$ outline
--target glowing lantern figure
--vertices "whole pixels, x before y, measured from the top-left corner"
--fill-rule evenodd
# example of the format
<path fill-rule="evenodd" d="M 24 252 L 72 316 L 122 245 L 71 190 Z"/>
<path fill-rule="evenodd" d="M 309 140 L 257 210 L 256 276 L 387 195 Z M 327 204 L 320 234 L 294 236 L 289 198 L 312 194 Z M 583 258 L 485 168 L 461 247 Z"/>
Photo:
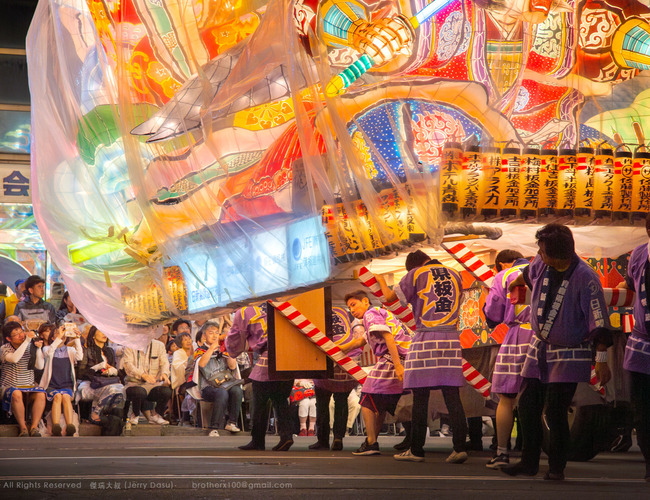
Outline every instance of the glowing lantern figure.
<path fill-rule="evenodd" d="M 559 215 L 573 215 L 573 211 L 575 207 L 575 179 L 576 149 L 561 149 L 559 153 L 558 162 L 558 196 L 557 207 Z"/>
<path fill-rule="evenodd" d="M 540 172 L 542 160 L 539 149 L 531 148 L 525 148 L 522 159 L 522 163 L 520 171 L 519 192 L 519 205 L 520 215 L 524 217 L 533 217 L 537 215 L 540 187 Z"/>
<path fill-rule="evenodd" d="M 479 180 L 479 205 L 481 214 L 487 216 L 497 215 L 498 207 L 500 180 L 501 162 L 500 150 L 494 147 L 482 148 L 482 155 L 481 172 Z"/>
<path fill-rule="evenodd" d="M 650 208 L 650 152 L 635 152 L 633 165 L 632 188 L 632 218 L 645 218 Z"/>
<path fill-rule="evenodd" d="M 516 215 L 519 201 L 519 181 L 521 161 L 521 149 L 506 147 L 503 151 L 501 162 L 500 194 L 499 203 L 499 213 L 503 216 L 509 216 Z"/>
<path fill-rule="evenodd" d="M 478 198 L 479 192 L 479 179 L 481 171 L 481 163 L 482 159 L 480 147 L 476 146 L 470 146 L 464 151 L 461 172 L 461 177 L 458 191 L 459 205 L 462 216 L 472 215 L 477 213 Z"/>
<path fill-rule="evenodd" d="M 575 212 L 575 216 L 590 216 L 592 206 L 594 187 L 594 163 L 595 161 L 593 148 L 585 147 L 580 147 L 578 153 L 576 167 L 576 189 Z"/>
<path fill-rule="evenodd" d="M 595 217 L 605 217 L 611 215 L 613 198 L 614 158 L 614 150 L 605 148 L 599 148 L 596 152 L 595 160 L 594 179 L 594 193 L 593 208 Z"/>
<path fill-rule="evenodd" d="M 630 215 L 632 203 L 632 176 L 633 166 L 632 153 L 629 151 L 617 150 L 615 154 L 613 188 L 612 217 L 616 220 L 627 219 Z"/>
<path fill-rule="evenodd" d="M 558 151 L 554 149 L 542 149 L 541 154 L 541 162 L 539 188 L 539 199 L 538 206 L 540 215 L 549 215 L 555 213 L 557 205 L 558 193 Z"/>
<path fill-rule="evenodd" d="M 442 210 L 450 216 L 455 216 L 458 212 L 459 203 L 458 190 L 458 186 L 461 175 L 461 169 L 463 153 L 461 144 L 456 142 L 446 142 L 443 149 L 441 165 L 440 170 L 441 174 L 441 194 Z"/>

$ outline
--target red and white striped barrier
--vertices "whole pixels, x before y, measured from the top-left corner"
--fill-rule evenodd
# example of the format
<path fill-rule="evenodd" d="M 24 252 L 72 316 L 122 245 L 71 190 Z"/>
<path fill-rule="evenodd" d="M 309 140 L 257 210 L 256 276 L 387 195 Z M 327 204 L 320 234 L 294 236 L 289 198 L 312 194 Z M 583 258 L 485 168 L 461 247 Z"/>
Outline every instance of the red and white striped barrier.
<path fill-rule="evenodd" d="M 412 330 L 415 331 L 415 322 L 412 310 L 410 306 L 405 307 L 400 304 L 399 300 L 389 303 L 385 302 L 385 297 L 374 275 L 365 267 L 361 267 L 359 274 L 359 278 L 363 285 L 367 287 L 386 307 L 390 311 Z M 466 360 L 462 358 L 463 375 L 469 384 L 482 395 L 487 398 L 490 396 L 491 383 L 477 370 Z"/>
<path fill-rule="evenodd" d="M 441 242 L 441 247 L 449 253 L 453 257 L 474 277 L 481 282 L 485 283 L 486 286 L 491 287 L 495 274 L 494 270 L 490 268 L 472 252 L 471 252 L 467 246 L 462 243 L 457 243 L 451 247 Z"/>
<path fill-rule="evenodd" d="M 365 383 L 366 374 L 358 364 L 340 350 L 341 349 L 293 306 L 288 302 L 273 302 L 269 302 L 288 320 L 295 326 L 344 370 L 351 375 L 361 384 Z"/>
<path fill-rule="evenodd" d="M 618 288 L 603 288 L 606 303 L 610 307 L 632 307 L 634 302 L 635 294 L 633 290 Z"/>
<path fill-rule="evenodd" d="M 598 392 L 602 395 L 604 396 L 605 394 L 605 387 L 602 386 L 597 376 L 596 377 L 595 367 L 592 365 L 591 369 L 590 384 L 592 388 L 593 389 Z"/>
<path fill-rule="evenodd" d="M 463 374 L 468 383 L 485 398 L 490 398 L 491 383 L 476 370 L 468 361 L 463 358 L 462 363 Z"/>

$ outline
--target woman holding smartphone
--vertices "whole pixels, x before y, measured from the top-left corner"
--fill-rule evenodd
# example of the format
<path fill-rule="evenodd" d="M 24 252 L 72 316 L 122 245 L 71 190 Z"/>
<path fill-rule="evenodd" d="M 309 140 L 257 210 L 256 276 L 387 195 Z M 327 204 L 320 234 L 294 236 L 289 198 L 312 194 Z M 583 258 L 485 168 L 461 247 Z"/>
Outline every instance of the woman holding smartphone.
<path fill-rule="evenodd" d="M 80 340 L 80 333 L 75 324 L 66 324 L 60 323 L 50 334 L 44 342 L 43 353 L 45 361 L 45 365 L 40 385 L 46 392 L 47 400 L 52 402 L 51 416 L 52 420 L 52 436 L 62 436 L 62 429 L 60 423 L 61 412 L 63 411 L 66 427 L 65 436 L 74 436 L 76 428 L 73 422 L 73 412 L 72 401 L 76 388 L 75 363 L 83 359 L 83 351 Z M 74 338 L 74 346 L 67 346 L 65 342 L 70 338 Z"/>

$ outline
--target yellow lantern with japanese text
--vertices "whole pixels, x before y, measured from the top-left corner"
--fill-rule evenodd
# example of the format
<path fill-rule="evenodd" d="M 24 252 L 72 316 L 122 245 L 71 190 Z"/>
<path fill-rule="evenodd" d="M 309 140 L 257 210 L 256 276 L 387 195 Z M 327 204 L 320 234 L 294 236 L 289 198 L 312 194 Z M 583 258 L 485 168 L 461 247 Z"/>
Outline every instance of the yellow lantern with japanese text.
<path fill-rule="evenodd" d="M 558 191 L 558 151 L 554 149 L 541 149 L 541 160 L 539 190 L 538 213 L 541 215 L 549 215 L 555 213 L 557 205 Z"/>
<path fill-rule="evenodd" d="M 635 152 L 633 164 L 632 183 L 632 219 L 645 218 L 650 209 L 650 152 Z"/>
<path fill-rule="evenodd" d="M 539 149 L 531 148 L 525 148 L 523 154 L 520 170 L 519 193 L 519 212 L 522 217 L 536 217 L 538 208 L 540 185 L 540 172 L 542 159 Z"/>
<path fill-rule="evenodd" d="M 573 215 L 573 211 L 575 207 L 575 179 L 576 149 L 560 149 L 558 159 L 558 190 L 557 213 L 562 216 L 567 215 Z"/>
<path fill-rule="evenodd" d="M 461 175 L 461 169 L 463 153 L 461 144 L 456 142 L 446 142 L 443 148 L 440 170 L 441 188 L 441 196 L 442 210 L 449 216 L 453 216 L 457 215 L 459 206 L 458 187 Z"/>
<path fill-rule="evenodd" d="M 594 181 L 594 191 L 593 208 L 595 217 L 606 217 L 611 215 L 613 199 L 614 159 L 614 150 L 607 148 L 599 148 L 596 152 L 595 158 Z"/>
<path fill-rule="evenodd" d="M 632 188 L 633 156 L 631 151 L 618 150 L 615 152 L 614 171 L 613 198 L 612 205 L 612 217 L 616 220 L 623 220 L 629 218 L 632 205 Z"/>
<path fill-rule="evenodd" d="M 519 183 L 521 160 L 521 149 L 512 147 L 507 147 L 503 149 L 501 160 L 500 194 L 499 201 L 499 214 L 502 216 L 509 216 L 516 215 L 519 201 Z"/>
<path fill-rule="evenodd" d="M 458 191 L 459 205 L 463 217 L 477 214 L 479 188 L 479 179 L 481 171 L 482 161 L 481 149 L 477 146 L 469 146 L 464 151 L 461 169 L 461 177 Z"/>
<path fill-rule="evenodd" d="M 575 216 L 590 216 L 592 207 L 594 187 L 594 168 L 595 164 L 594 149 L 589 147 L 580 147 L 576 159 L 576 171 L 575 175 L 576 179 Z"/>
<path fill-rule="evenodd" d="M 494 147 L 486 147 L 482 149 L 482 160 L 481 171 L 479 181 L 479 207 L 481 215 L 490 216 L 495 216 L 498 212 L 499 193 L 500 185 L 501 159 L 500 149 Z"/>

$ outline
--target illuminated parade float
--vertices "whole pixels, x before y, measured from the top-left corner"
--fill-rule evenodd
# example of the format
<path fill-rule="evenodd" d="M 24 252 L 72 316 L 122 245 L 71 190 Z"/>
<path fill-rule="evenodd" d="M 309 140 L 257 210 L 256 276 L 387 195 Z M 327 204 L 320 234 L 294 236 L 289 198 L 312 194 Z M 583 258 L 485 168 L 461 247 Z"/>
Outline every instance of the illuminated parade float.
<path fill-rule="evenodd" d="M 536 250 L 533 235 L 539 224 L 560 218 L 575 221 L 578 250 L 601 266 L 604 277 L 621 267 L 611 261 L 646 240 L 642 220 L 650 208 L 650 152 L 645 148 L 650 86 L 643 70 L 650 68 L 650 9 L 637 1 L 461 0 L 363 1 L 359 0 L 41 0 L 29 33 L 27 47 L 31 90 L 35 216 L 46 246 L 77 305 L 93 323 L 120 343 L 143 345 L 161 323 L 175 316 L 212 317 L 249 303 L 294 293 L 352 276 L 363 264 L 422 244 L 447 249 L 457 260 L 463 249 L 442 238 L 453 233 L 488 235 L 485 249 L 517 248 L 530 257 Z M 480 286 L 461 321 L 473 325 L 480 312 Z M 492 342 L 482 326 L 463 345 Z"/>

